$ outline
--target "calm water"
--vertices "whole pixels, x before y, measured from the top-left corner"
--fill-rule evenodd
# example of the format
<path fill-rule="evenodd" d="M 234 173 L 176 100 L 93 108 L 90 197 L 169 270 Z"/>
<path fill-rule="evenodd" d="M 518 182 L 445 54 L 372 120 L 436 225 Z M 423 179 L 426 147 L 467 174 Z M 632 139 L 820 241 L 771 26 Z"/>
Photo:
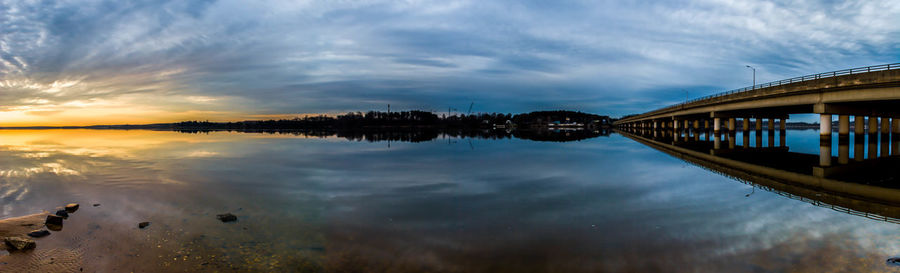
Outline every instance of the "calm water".
<path fill-rule="evenodd" d="M 223 132 L 200 134 L 148 131 L 79 130 L 0 131 L 0 218 L 40 212 L 72 201 L 83 205 L 66 223 L 64 229 L 38 241 L 37 254 L 66 256 L 88 271 L 187 271 L 424 272 L 640 272 L 891 271 L 885 260 L 900 253 L 900 225 L 799 200 L 718 174 L 617 134 L 569 142 L 543 142 L 519 139 L 440 138 L 421 142 L 372 142 L 290 135 Z M 792 152 L 807 153 L 817 160 L 820 149 L 817 131 L 788 131 L 786 147 Z M 3 253 L 0 258 L 0 271 L 32 256 Z M 220 223 L 214 215 L 231 211 L 240 219 L 235 223 Z M 151 221 L 147 229 L 136 228 L 141 221 Z"/>

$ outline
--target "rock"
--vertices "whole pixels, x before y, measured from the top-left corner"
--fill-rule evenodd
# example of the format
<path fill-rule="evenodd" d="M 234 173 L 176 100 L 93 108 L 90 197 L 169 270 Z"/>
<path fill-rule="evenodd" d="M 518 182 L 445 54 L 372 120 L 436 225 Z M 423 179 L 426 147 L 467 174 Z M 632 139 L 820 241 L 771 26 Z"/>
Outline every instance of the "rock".
<path fill-rule="evenodd" d="M 77 211 L 79 207 L 79 204 L 75 203 L 70 203 L 65 206 L 65 210 L 70 213 Z"/>
<path fill-rule="evenodd" d="M 892 257 L 887 259 L 886 264 L 890 266 L 900 266 L 900 257 Z"/>
<path fill-rule="evenodd" d="M 36 243 L 32 239 L 20 237 L 8 237 L 4 239 L 4 240 L 10 251 L 11 250 L 24 250 L 33 249 L 36 247 Z"/>
<path fill-rule="evenodd" d="M 54 214 L 61 217 L 65 219 L 69 218 L 67 217 L 69 216 L 67 211 L 65 210 L 59 210 Z"/>
<path fill-rule="evenodd" d="M 142 222 L 138 224 L 138 227 L 141 229 L 143 229 L 150 225 L 150 222 Z"/>
<path fill-rule="evenodd" d="M 101 206 L 99 205 L 101 204 L 97 203 L 92 205 L 95 207 Z"/>
<path fill-rule="evenodd" d="M 38 238 L 50 235 L 50 232 L 46 230 L 34 230 L 27 234 L 27 235 L 31 237 Z"/>
<path fill-rule="evenodd" d="M 236 219 L 238 218 L 234 215 L 230 213 L 225 213 L 227 214 L 220 214 L 216 216 L 218 220 L 222 221 L 223 222 L 230 222 L 238 220 Z"/>
<path fill-rule="evenodd" d="M 63 222 L 63 217 L 62 217 L 58 215 L 47 215 L 47 220 L 46 218 L 45 224 L 49 225 L 53 225 L 62 226 Z"/>

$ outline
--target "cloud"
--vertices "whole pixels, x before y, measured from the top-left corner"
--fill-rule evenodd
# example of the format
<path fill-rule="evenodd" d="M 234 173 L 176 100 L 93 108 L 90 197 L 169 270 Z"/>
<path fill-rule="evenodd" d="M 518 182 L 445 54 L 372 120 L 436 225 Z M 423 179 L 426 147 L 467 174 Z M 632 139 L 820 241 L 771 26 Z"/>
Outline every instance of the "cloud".
<path fill-rule="evenodd" d="M 639 112 L 681 101 L 684 88 L 694 97 L 749 85 L 750 78 L 744 64 L 755 65 L 760 82 L 819 72 L 895 61 L 900 49 L 894 39 L 900 34 L 899 7 L 890 1 L 794 1 L 704 0 L 626 3 L 615 1 L 341 1 L 262 1 L 251 4 L 238 1 L 0 1 L 0 107 L 0 111 L 59 112 L 55 118 L 93 111 L 97 101 L 155 110 L 160 119 L 177 118 L 167 113 L 190 111 L 230 112 L 229 117 L 374 109 L 388 103 L 398 108 L 442 109 L 475 101 L 486 111 L 523 111 L 564 107 L 616 115 Z"/>

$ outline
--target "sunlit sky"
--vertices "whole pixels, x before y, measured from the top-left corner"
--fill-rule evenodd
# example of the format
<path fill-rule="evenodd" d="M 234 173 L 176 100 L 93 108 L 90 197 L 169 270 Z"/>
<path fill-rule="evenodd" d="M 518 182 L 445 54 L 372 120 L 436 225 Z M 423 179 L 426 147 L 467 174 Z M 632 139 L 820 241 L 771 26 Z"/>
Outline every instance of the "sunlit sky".
<path fill-rule="evenodd" d="M 900 61 L 900 6 L 894 1 L 772 1 L 745 0 L 652 1 L 456 1 L 452 0 L 354 1 L 0 1 L 0 126 L 148 123 L 196 119 L 216 121 L 286 117 L 302 114 L 376 110 L 422 109 L 444 112 L 449 106 L 463 112 L 474 102 L 473 112 L 519 112 L 555 109 L 577 110 L 617 116 L 647 111 L 684 100 L 685 96 L 696 97 L 750 85 L 753 73 L 744 65 L 757 67 L 757 83 L 825 71 Z"/>

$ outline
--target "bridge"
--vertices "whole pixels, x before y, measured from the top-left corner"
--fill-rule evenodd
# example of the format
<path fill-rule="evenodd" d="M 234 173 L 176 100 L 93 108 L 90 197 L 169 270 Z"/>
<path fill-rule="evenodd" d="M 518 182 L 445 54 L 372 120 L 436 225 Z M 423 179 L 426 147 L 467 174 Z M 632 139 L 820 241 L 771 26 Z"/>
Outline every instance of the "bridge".
<path fill-rule="evenodd" d="M 859 134 L 869 133 L 900 134 L 900 68 L 900 62 L 814 74 L 756 85 L 699 98 L 615 121 L 613 125 L 620 128 L 647 129 L 663 129 L 679 131 L 704 130 L 735 132 L 740 119 L 742 131 L 751 131 L 751 122 L 758 133 L 763 127 L 764 121 L 768 119 L 767 129 L 771 131 L 776 128 L 776 119 L 780 130 L 785 130 L 785 123 L 790 114 L 820 114 L 820 135 L 831 137 L 833 116 L 837 114 L 839 123 L 838 132 L 840 136 L 848 136 L 850 132 L 850 116 L 854 117 L 854 133 Z"/>
<path fill-rule="evenodd" d="M 684 138 L 670 134 L 660 134 L 654 131 L 639 129 L 622 129 L 616 131 L 626 137 L 686 162 L 752 186 L 756 189 L 764 190 L 819 206 L 854 215 L 900 224 L 900 189 L 896 185 L 899 180 L 897 166 L 900 162 L 900 139 L 884 140 L 879 144 L 870 142 L 868 157 L 863 157 L 863 147 L 855 147 L 856 154 L 852 159 L 835 166 L 821 166 L 821 155 L 790 152 L 782 137 L 778 146 L 774 145 L 774 135 L 769 134 L 768 146 L 758 142 L 754 145 L 745 138 L 742 145 L 735 145 L 735 137 L 730 137 L 721 144 L 719 138 L 704 140 L 700 138 Z M 841 152 L 838 161 L 850 159 L 846 152 Z M 884 151 L 879 154 L 875 150 L 879 147 L 894 149 L 890 152 Z M 840 150 L 848 151 L 846 142 L 842 142 Z M 830 152 L 824 156 L 831 157 Z"/>

